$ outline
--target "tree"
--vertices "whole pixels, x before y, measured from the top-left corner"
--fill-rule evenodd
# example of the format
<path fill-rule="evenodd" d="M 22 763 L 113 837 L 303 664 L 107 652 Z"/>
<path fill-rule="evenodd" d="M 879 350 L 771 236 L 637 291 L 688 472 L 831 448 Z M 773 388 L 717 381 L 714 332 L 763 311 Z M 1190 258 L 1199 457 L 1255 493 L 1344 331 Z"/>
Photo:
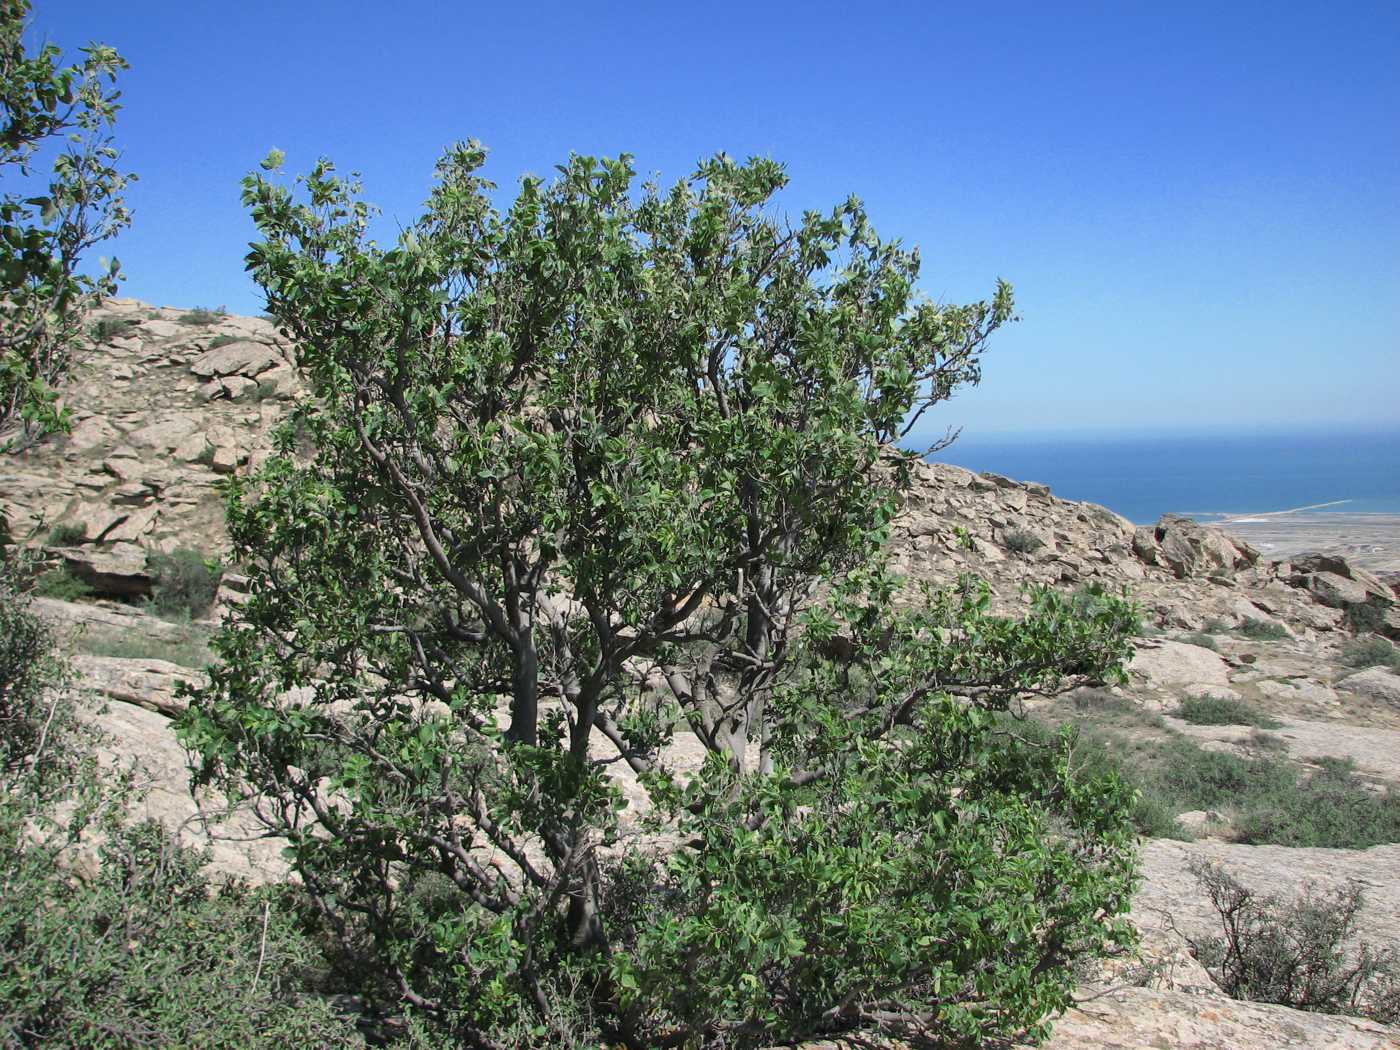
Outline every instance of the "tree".
<path fill-rule="evenodd" d="M 86 309 L 104 295 L 112 295 L 121 276 L 117 259 L 104 260 L 96 277 L 78 272 L 85 252 L 129 225 L 130 218 L 121 193 L 134 176 L 117 170 L 118 154 L 108 133 L 115 120 L 119 92 L 112 89 L 118 71 L 128 67 L 113 48 L 95 43 L 81 49 L 82 61 L 62 67 L 60 48 L 49 43 L 31 55 L 22 41 L 30 11 L 30 0 L 0 0 L 0 169 L 19 190 L 0 195 L 0 432 L 20 422 L 34 434 L 67 427 L 69 417 L 59 403 L 57 388 L 70 369 Z M 52 153 L 47 186 L 36 176 L 36 164 L 50 161 L 46 146 L 63 143 Z"/>
<path fill-rule="evenodd" d="M 504 215 L 493 208 L 476 143 L 446 153 L 424 215 L 387 250 L 372 242 L 358 184 L 320 161 L 298 191 L 270 174 L 249 175 L 243 193 L 261 235 L 247 259 L 313 388 L 258 475 L 230 483 L 229 528 L 252 593 L 216 642 L 221 660 L 183 722 L 203 778 L 256 801 L 334 930 L 392 979 L 385 993 L 470 1046 L 555 1045 L 602 1037 L 631 1046 L 752 1045 L 861 1028 L 973 1037 L 1036 1029 L 1067 1002 L 1072 959 L 1122 941 L 1134 868 L 1128 792 L 1116 779 L 1078 777 L 1067 742 L 1045 748 L 1021 738 L 1004 714 L 1018 698 L 1112 676 L 1127 653 L 1135 612 L 1119 597 L 1037 591 L 1023 622 L 991 615 L 986 588 L 971 579 L 906 604 L 881 555 L 914 459 L 895 446 L 922 413 L 977 377 L 986 338 L 1013 315 L 1010 287 L 973 306 L 936 305 L 917 296 L 918 255 L 877 237 L 857 199 L 789 225 L 770 213 L 786 174 L 774 161 L 713 158 L 672 189 L 634 188 L 631 162 L 574 156 L 551 183 L 529 176 Z"/>

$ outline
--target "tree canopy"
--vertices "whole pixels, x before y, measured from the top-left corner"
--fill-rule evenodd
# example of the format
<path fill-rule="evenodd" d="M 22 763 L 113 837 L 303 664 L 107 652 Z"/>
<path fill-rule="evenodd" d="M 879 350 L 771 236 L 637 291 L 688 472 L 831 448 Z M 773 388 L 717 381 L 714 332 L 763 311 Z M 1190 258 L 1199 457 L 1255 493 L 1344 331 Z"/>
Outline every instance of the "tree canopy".
<path fill-rule="evenodd" d="M 1122 941 L 1134 867 L 1128 791 L 1114 777 L 1081 778 L 1068 739 L 1049 747 L 1021 738 L 1007 713 L 1019 699 L 1116 675 L 1136 619 L 1121 597 L 1036 590 L 1020 620 L 992 614 L 986 587 L 970 578 L 912 595 L 886 570 L 885 547 L 915 460 L 897 445 L 923 413 L 978 377 L 988 336 L 1013 317 L 1009 286 L 972 305 L 937 304 L 918 295 L 919 254 L 876 235 L 858 199 L 787 222 L 776 209 L 787 175 L 777 162 L 713 157 L 672 188 L 636 184 L 631 160 L 573 156 L 551 181 L 527 176 L 508 210 L 495 208 L 476 143 L 446 153 L 423 216 L 386 249 L 369 238 L 372 211 L 327 160 L 290 185 L 272 157 L 243 186 L 260 237 L 247 259 L 312 386 L 266 465 L 229 485 L 229 528 L 251 591 L 216 643 L 222 659 L 183 722 L 203 777 L 256 802 L 346 948 L 372 956 L 364 991 L 398 1001 L 470 1046 L 561 1045 L 603 1038 L 631 1046 L 755 1046 L 856 1028 L 974 1038 L 1034 1030 L 1068 1001 L 1071 962 Z"/>
<path fill-rule="evenodd" d="M 96 276 L 79 272 L 85 252 L 129 225 L 130 218 L 121 193 L 134 176 L 118 171 L 118 155 L 109 133 L 117 114 L 119 93 L 111 87 L 126 64 L 113 48 L 95 43 L 81 49 L 81 61 L 63 66 L 60 47 L 48 43 L 32 54 L 23 45 L 30 0 L 0 0 L 0 166 L 9 190 L 0 196 L 0 433 L 18 422 L 39 433 L 67 427 L 67 415 L 59 404 L 57 386 L 68 373 L 87 306 L 114 291 L 121 272 L 117 259 L 103 260 Z M 39 166 L 49 170 L 46 183 Z"/>

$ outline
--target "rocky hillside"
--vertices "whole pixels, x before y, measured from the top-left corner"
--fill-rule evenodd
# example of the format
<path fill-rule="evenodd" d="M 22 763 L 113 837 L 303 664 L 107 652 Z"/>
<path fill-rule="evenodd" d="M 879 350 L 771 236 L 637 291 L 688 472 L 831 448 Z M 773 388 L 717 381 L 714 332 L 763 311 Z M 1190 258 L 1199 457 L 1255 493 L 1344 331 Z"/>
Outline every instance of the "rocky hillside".
<path fill-rule="evenodd" d="M 257 466 L 299 386 L 287 347 L 267 321 L 113 301 L 91 319 L 98 346 L 65 395 L 77 422 L 72 432 L 0 457 L 0 504 L 14 538 L 32 542 L 88 592 L 82 601 L 39 600 L 42 613 L 64 627 L 84 689 L 109 702 L 100 718 L 112 741 L 110 759 L 139 761 L 150 779 L 149 811 L 214 841 L 216 865 L 255 878 L 276 877 L 282 869 L 275 843 L 254 839 L 247 816 L 220 817 L 215 798 L 196 806 L 185 788 L 184 757 L 167 726 L 177 708 L 176 682 L 197 680 L 210 624 L 167 623 L 142 606 L 152 587 L 148 556 L 185 547 L 216 558 L 225 546 L 218 481 Z M 1114 746 L 1173 744 L 1248 757 L 1262 747 L 1259 727 L 1200 724 L 1179 717 L 1183 700 L 1198 696 L 1237 701 L 1273 721 L 1267 747 L 1311 770 L 1338 759 L 1371 791 L 1400 786 L 1400 677 L 1393 666 L 1358 664 L 1350 625 L 1360 621 L 1400 639 L 1399 585 L 1328 554 L 1270 561 L 1243 541 L 1179 517 L 1137 527 L 1101 507 L 1057 499 L 1046 486 L 939 465 L 923 465 L 895 533 L 897 566 L 912 582 L 946 583 L 969 571 L 989 579 L 1002 606 L 1015 608 L 1026 584 L 1130 588 L 1151 627 L 1132 664 L 1133 684 L 1102 699 L 1121 724 Z M 1356 877 L 1367 887 L 1366 924 L 1374 940 L 1400 945 L 1400 845 L 1351 850 L 1243 845 L 1228 815 L 1203 810 L 1175 814 L 1193 840 L 1148 839 L 1143 850 L 1146 878 L 1134 915 L 1145 934 L 1146 976 L 1113 989 L 1086 983 L 1087 1001 L 1062 1022 L 1050 1046 L 1400 1047 L 1400 1033 L 1372 1023 L 1228 1000 L 1187 953 L 1182 936 L 1208 929 L 1212 917 L 1189 873 L 1191 858 L 1217 859 L 1265 891 L 1290 891 L 1308 878 L 1329 886 Z M 223 581 L 222 601 L 235 600 L 240 580 L 230 573 Z"/>

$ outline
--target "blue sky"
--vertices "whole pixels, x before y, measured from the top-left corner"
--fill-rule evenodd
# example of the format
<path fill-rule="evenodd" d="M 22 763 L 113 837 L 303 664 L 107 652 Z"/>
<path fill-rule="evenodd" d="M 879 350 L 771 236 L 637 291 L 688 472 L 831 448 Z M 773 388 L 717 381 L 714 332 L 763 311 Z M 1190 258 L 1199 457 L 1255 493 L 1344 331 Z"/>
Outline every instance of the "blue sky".
<path fill-rule="evenodd" d="M 860 194 L 882 234 L 922 246 L 926 294 L 952 301 L 983 297 L 1000 275 L 1014 284 L 1023 321 L 997 338 L 986 359 L 984 383 L 937 412 L 934 426 L 961 425 L 968 439 L 1017 431 L 1152 430 L 1223 426 L 1357 426 L 1400 423 L 1400 3 L 1383 3 L 727 4 L 261 2 L 36 2 L 32 33 L 67 47 L 102 39 L 129 59 L 117 137 L 140 181 L 129 194 L 136 225 L 115 247 L 129 278 L 124 293 L 158 303 L 258 312 L 262 303 L 241 267 L 252 228 L 238 202 L 238 181 L 273 145 L 286 151 L 288 171 L 303 171 L 321 154 L 363 174 L 367 197 L 403 223 L 417 217 L 436 157 L 452 140 L 476 137 L 493 149 L 488 172 L 508 193 L 522 172 L 546 173 L 569 153 L 634 153 L 639 169 L 673 181 L 715 150 L 785 161 L 792 181 L 782 203 L 792 214 Z"/>

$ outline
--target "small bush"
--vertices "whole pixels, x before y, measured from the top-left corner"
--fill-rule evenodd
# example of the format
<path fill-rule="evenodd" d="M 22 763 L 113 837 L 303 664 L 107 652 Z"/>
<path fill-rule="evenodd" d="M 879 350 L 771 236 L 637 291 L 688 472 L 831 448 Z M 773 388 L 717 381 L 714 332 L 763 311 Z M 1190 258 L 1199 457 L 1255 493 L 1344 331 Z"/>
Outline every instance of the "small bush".
<path fill-rule="evenodd" d="M 1281 640 L 1289 637 L 1289 633 L 1281 624 L 1264 620 L 1246 618 L 1237 629 L 1237 633 L 1244 637 L 1254 640 Z"/>
<path fill-rule="evenodd" d="M 1045 545 L 1044 541 L 1034 533 L 1023 529 L 1011 529 L 1006 531 L 1003 537 L 1003 545 L 1008 549 L 1014 552 L 1024 554 L 1031 554 Z"/>
<path fill-rule="evenodd" d="M 1226 631 L 1226 624 L 1218 618 L 1212 617 L 1207 620 L 1202 628 L 1202 633 L 1214 635 Z"/>
<path fill-rule="evenodd" d="M 66 688 L 69 672 L 57 655 L 53 631 L 31 611 L 29 598 L 19 586 L 28 566 L 12 555 L 0 555 L 0 791 L 7 790 L 22 781 L 30 794 L 43 799 L 69 781 L 73 768 L 72 754 L 75 744 L 87 735 L 76 722 L 73 702 Z"/>
<path fill-rule="evenodd" d="M 1264 728 L 1277 728 L 1282 724 L 1250 705 L 1239 700 L 1223 697 L 1205 696 L 1183 699 L 1176 713 L 1177 717 L 1195 725 L 1240 725 Z"/>
<path fill-rule="evenodd" d="M 114 338 L 124 334 L 137 323 L 130 318 L 103 317 L 89 327 L 89 336 L 95 344 L 103 344 Z"/>
<path fill-rule="evenodd" d="M 1367 787 L 1353 772 L 1348 762 L 1320 760 L 1322 768 L 1267 798 L 1254 801 L 1235 822 L 1239 841 L 1254 844 L 1273 844 L 1285 846 L 1360 849 L 1384 843 L 1400 842 L 1400 794 L 1393 788 L 1380 795 Z"/>
<path fill-rule="evenodd" d="M 215 349 L 239 341 L 237 336 L 225 334 L 221 334 L 213 338 L 206 349 Z"/>
<path fill-rule="evenodd" d="M 1384 626 L 1385 616 L 1389 603 L 1377 600 L 1369 600 L 1365 603 L 1348 605 L 1344 613 L 1344 623 L 1347 628 L 1358 635 L 1380 632 Z"/>
<path fill-rule="evenodd" d="M 32 591 L 34 595 L 65 601 L 78 601 L 92 596 L 93 590 L 88 584 L 74 576 L 67 567 L 63 566 L 40 574 L 33 582 Z"/>
<path fill-rule="evenodd" d="M 0 793 L 0 867 L 7 896 L 0 917 L 0 1044 L 8 1046 L 161 1047 L 334 1047 L 363 1045 L 351 1024 L 304 990 L 316 975 L 318 956 L 270 889 L 254 891 L 236 882 L 212 887 L 202 870 L 203 856 L 179 845 L 155 822 L 106 825 L 96 872 L 88 878 L 71 874 L 62 839 L 35 842 L 26 830 L 29 812 L 22 799 Z"/>
<path fill-rule="evenodd" d="M 1192 952 L 1226 993 L 1237 999 L 1280 1004 L 1298 1009 L 1365 1016 L 1386 1024 L 1400 1020 L 1400 958 L 1393 949 L 1376 950 L 1355 938 L 1363 898 L 1360 886 L 1354 882 L 1328 896 L 1309 884 L 1299 898 L 1287 903 L 1249 890 L 1220 868 L 1195 859 L 1190 868 L 1219 918 L 1221 933 L 1188 941 Z"/>
<path fill-rule="evenodd" d="M 1211 634 L 1202 631 L 1184 635 L 1181 639 L 1184 643 L 1194 645 L 1214 651 L 1218 651 L 1218 646 L 1214 638 Z"/>
<path fill-rule="evenodd" d="M 148 555 L 147 570 L 152 580 L 152 605 L 157 614 L 166 617 L 198 619 L 208 613 L 216 596 L 221 572 L 217 562 L 206 558 L 201 552 L 181 547 L 169 554 L 155 553 Z"/>
<path fill-rule="evenodd" d="M 206 326 L 216 323 L 228 314 L 226 309 L 221 305 L 216 311 L 203 307 L 197 307 L 175 318 L 178 323 L 193 326 Z"/>
<path fill-rule="evenodd" d="M 1256 729 L 1249 737 L 1246 743 L 1248 747 L 1263 752 L 1277 752 L 1286 751 L 1287 747 L 1286 741 L 1277 735 Z"/>
<path fill-rule="evenodd" d="M 48 544 L 52 546 L 72 546 L 81 545 L 86 539 L 86 528 L 83 524 L 69 523 L 54 525 L 48 536 Z"/>
<path fill-rule="evenodd" d="M 1375 635 L 1369 635 L 1348 641 L 1343 646 L 1341 653 L 1341 662 L 1348 666 L 1359 668 L 1382 666 L 1400 670 L 1400 650 L 1385 638 Z"/>

